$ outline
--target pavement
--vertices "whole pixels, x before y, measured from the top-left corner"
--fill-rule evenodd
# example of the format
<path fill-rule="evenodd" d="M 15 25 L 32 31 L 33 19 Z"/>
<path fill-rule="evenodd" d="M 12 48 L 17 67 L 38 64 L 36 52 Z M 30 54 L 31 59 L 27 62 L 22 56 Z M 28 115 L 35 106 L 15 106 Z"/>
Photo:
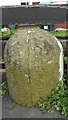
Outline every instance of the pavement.
<path fill-rule="evenodd" d="M 2 118 L 63 118 L 60 120 L 64 119 L 62 120 L 67 120 L 68 118 L 67 118 L 63 116 L 58 112 L 56 112 L 56 111 L 52 113 L 48 113 L 48 112 L 46 109 L 44 112 L 40 111 L 41 110 L 37 107 L 25 107 L 17 104 L 13 101 L 11 99 L 9 95 L 7 93 L 4 97 L 3 95 L 2 102 Z"/>

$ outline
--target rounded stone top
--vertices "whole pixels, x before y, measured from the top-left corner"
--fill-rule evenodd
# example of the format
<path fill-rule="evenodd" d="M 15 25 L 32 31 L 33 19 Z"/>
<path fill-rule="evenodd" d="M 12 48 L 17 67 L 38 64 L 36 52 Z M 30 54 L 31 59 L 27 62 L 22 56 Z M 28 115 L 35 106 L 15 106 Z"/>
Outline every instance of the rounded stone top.
<path fill-rule="evenodd" d="M 11 37 L 7 43 L 7 45 L 8 43 L 10 47 L 16 45 L 18 45 L 19 43 L 19 45 L 24 43 L 24 41 L 28 44 L 29 41 L 31 41 L 27 39 L 32 39 L 32 41 L 34 41 L 40 44 L 41 44 L 40 46 L 43 47 L 42 44 L 43 44 L 47 43 L 46 44 L 46 46 L 49 45 L 49 48 L 54 47 L 54 48 L 58 47 L 59 49 L 59 47 L 56 40 L 55 39 L 50 33 L 44 30 L 43 30 L 36 26 L 37 27 L 25 27 L 21 29 L 18 29 L 16 33 L 13 35 Z"/>
<path fill-rule="evenodd" d="M 32 55 L 40 60 L 41 60 L 42 57 L 42 60 L 47 61 L 49 61 L 51 57 L 53 59 L 56 57 L 54 56 L 58 56 L 60 50 L 59 49 L 58 43 L 57 42 L 55 38 L 48 32 L 39 28 L 40 27 L 25 27 L 22 29 L 18 29 L 16 33 L 10 38 L 6 45 L 7 52 L 5 49 L 5 56 L 8 55 L 8 51 L 11 57 L 12 56 L 10 61 L 9 59 L 9 63 L 13 63 L 11 62 L 16 60 L 14 59 L 19 60 L 20 60 L 20 57 L 26 57 L 28 53 L 29 54 L 32 53 Z M 32 57 L 33 59 L 33 56 Z"/>
<path fill-rule="evenodd" d="M 60 49 L 56 40 L 50 33 L 46 31 L 41 29 L 38 27 L 24 27 L 24 28 L 17 30 L 17 32 L 12 36 L 11 37 L 8 41 L 5 48 L 5 63 L 7 78 L 9 89 L 10 95 L 14 101 L 15 101 L 20 104 L 25 105 L 34 105 L 40 97 L 46 97 L 50 92 L 56 85 L 57 81 L 59 78 L 59 65 Z"/>

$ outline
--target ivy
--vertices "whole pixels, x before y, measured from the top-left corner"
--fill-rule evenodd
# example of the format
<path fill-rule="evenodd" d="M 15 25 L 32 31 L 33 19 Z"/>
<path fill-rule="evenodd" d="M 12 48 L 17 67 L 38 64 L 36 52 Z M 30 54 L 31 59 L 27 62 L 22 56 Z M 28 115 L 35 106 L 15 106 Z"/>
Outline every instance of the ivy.
<path fill-rule="evenodd" d="M 3 82 L 0 84 L 0 92 L 1 96 L 5 95 L 8 91 L 8 88 L 7 81 Z"/>
<path fill-rule="evenodd" d="M 67 63 L 68 63 L 68 57 L 66 56 L 64 56 L 64 62 Z"/>
<path fill-rule="evenodd" d="M 43 99 L 44 98 L 40 98 L 40 100 L 38 102 L 38 106 L 39 106 L 41 110 L 47 109 L 49 113 L 50 112 L 53 112 L 54 110 L 62 112 L 60 113 L 64 115 L 64 116 L 68 116 L 68 89 L 65 83 L 66 80 L 67 82 L 66 76 L 65 78 L 64 76 L 62 81 L 58 81 L 57 86 L 56 88 L 52 90 L 50 94 L 49 93 L 48 97 Z M 63 81 L 63 85 L 62 83 Z"/>

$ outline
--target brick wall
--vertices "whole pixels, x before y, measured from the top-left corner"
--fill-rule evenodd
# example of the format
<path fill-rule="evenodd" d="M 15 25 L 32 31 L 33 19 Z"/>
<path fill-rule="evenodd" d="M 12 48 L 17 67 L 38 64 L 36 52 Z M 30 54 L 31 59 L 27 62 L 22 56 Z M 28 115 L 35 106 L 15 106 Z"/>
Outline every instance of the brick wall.
<path fill-rule="evenodd" d="M 68 29 L 68 23 L 56 23 L 55 25 L 54 23 L 54 28 L 64 28 Z"/>

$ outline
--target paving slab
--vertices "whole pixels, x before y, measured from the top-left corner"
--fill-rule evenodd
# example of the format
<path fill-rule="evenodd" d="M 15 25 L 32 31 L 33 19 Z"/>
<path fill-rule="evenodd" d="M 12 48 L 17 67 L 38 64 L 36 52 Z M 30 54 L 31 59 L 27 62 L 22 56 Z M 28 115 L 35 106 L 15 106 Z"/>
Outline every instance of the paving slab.
<path fill-rule="evenodd" d="M 63 116 L 58 112 L 48 113 L 48 112 L 46 109 L 44 112 L 40 111 L 41 110 L 37 107 L 24 107 L 20 105 L 19 105 L 12 101 L 9 95 L 8 94 L 6 95 L 2 98 L 2 118 L 66 118 Z"/>

